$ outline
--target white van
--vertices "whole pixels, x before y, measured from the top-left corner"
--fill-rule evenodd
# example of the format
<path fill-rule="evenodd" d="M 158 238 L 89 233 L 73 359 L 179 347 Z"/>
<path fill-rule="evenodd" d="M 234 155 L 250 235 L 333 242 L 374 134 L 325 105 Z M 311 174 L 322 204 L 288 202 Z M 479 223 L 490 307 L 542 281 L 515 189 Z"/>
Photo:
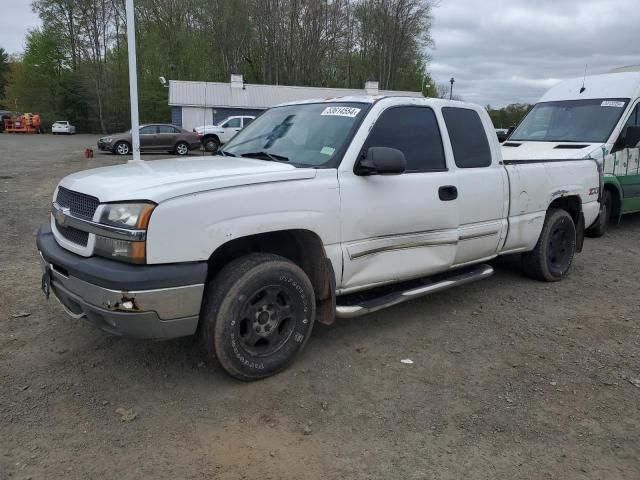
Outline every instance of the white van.
<path fill-rule="evenodd" d="M 601 200 L 601 210 L 599 218 L 587 233 L 598 237 L 603 235 L 611 218 L 618 218 L 623 214 L 640 211 L 640 66 L 621 68 L 611 73 L 577 78 L 564 81 L 549 90 L 534 107 L 502 146 L 504 161 L 550 162 L 571 159 L 596 158 L 604 170 L 604 183 Z"/>

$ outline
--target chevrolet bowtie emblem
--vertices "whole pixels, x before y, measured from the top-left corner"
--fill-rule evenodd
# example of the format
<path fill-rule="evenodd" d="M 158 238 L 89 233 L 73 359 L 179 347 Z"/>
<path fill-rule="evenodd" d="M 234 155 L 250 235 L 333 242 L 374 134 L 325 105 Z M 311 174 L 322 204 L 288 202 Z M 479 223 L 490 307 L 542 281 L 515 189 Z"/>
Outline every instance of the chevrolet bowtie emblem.
<path fill-rule="evenodd" d="M 66 222 L 67 216 L 70 215 L 70 208 L 65 207 L 61 207 L 56 210 L 54 214 L 55 219 L 58 225 L 63 226 L 65 226 Z"/>

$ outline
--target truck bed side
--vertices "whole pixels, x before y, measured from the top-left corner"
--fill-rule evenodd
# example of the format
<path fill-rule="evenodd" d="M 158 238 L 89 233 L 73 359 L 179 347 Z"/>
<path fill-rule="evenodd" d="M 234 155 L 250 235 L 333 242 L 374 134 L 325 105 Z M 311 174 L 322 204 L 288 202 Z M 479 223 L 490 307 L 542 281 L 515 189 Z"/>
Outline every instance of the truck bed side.
<path fill-rule="evenodd" d="M 525 161 L 504 161 L 509 181 L 510 205 L 508 219 L 509 224 L 507 237 L 500 253 L 504 254 L 530 250 L 534 248 L 543 226 L 547 209 L 555 202 L 570 198 L 580 201 L 586 227 L 590 225 L 597 219 L 599 208 L 598 197 L 599 177 L 597 163 L 593 160 L 527 160 Z"/>

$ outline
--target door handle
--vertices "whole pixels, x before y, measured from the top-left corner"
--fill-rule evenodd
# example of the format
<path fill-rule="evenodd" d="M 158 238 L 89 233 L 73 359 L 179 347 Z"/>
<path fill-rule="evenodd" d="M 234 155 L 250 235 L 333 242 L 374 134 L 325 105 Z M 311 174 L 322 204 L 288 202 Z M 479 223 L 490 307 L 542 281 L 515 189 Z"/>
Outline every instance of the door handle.
<path fill-rule="evenodd" d="M 445 201 L 451 201 L 457 199 L 458 193 L 457 187 L 450 185 L 445 186 L 441 186 L 438 191 L 440 200 Z"/>

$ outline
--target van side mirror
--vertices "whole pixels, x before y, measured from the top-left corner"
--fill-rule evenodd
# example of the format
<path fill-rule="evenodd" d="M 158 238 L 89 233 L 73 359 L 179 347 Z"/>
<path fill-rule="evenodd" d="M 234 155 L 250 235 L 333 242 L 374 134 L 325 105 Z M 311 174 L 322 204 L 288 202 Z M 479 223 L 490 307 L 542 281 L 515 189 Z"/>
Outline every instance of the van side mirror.
<path fill-rule="evenodd" d="M 622 140 L 620 148 L 636 148 L 640 142 L 640 126 L 630 125 L 625 128 L 624 133 L 621 139 Z"/>
<path fill-rule="evenodd" d="M 356 175 L 365 176 L 374 174 L 385 175 L 395 175 L 404 173 L 406 170 L 406 160 L 403 152 L 397 149 L 385 147 L 370 147 L 367 151 L 365 158 L 359 162 L 355 171 Z"/>

